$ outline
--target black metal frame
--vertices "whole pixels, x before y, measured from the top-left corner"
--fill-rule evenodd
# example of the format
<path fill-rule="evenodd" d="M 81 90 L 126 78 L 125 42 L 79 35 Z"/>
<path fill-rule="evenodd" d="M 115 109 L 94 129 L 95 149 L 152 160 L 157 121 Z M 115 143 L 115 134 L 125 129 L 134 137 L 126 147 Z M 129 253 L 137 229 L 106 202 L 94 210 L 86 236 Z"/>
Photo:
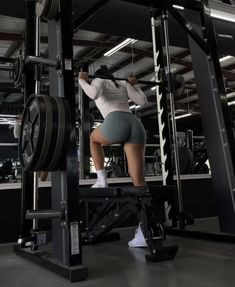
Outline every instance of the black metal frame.
<path fill-rule="evenodd" d="M 80 192 L 82 201 L 85 205 L 86 216 L 84 224 L 85 235 L 84 239 L 86 243 L 95 243 L 106 239 L 107 233 L 127 220 L 136 213 L 138 219 L 141 223 L 141 228 L 149 248 L 150 253 L 145 256 L 147 262 L 155 262 L 174 258 L 178 248 L 176 245 L 170 246 L 163 246 L 163 242 L 165 239 L 164 227 L 165 223 L 165 208 L 164 204 L 166 201 L 173 205 L 174 205 L 176 194 L 176 190 L 175 186 L 151 186 L 138 188 L 136 187 L 118 187 L 98 189 L 80 188 Z M 95 202 L 97 211 L 90 216 L 91 207 Z"/>
<path fill-rule="evenodd" d="M 210 13 L 208 0 L 196 1 L 172 1 L 168 0 L 164 1 L 151 0 L 147 1 L 123 0 L 129 2 L 146 6 L 151 6 L 158 9 L 167 9 L 189 36 L 189 40 L 192 57 L 193 66 L 198 87 L 198 93 L 203 125 L 207 143 L 209 157 L 210 161 L 215 194 L 217 202 L 217 206 L 221 231 L 231 233 L 235 233 L 235 192 L 235 180 L 234 176 L 235 162 L 235 141 L 233 125 L 227 103 L 224 84 L 217 51 L 215 33 Z M 173 4 L 184 6 L 185 9 L 184 14 L 186 18 L 182 16 L 179 12 L 172 7 Z"/>
<path fill-rule="evenodd" d="M 234 139 L 231 135 L 232 128 L 229 119 L 226 114 L 228 110 L 219 62 L 216 49 L 216 43 L 207 0 L 201 2 L 191 1 L 148 1 L 144 0 L 143 4 L 169 10 L 175 18 L 185 29 L 190 36 L 189 41 L 193 59 L 193 64 L 199 89 L 199 100 L 201 105 L 204 128 L 207 139 L 209 157 L 211 162 L 212 174 L 217 198 L 221 229 L 227 232 L 235 232 L 234 192 L 235 188 L 234 169 L 234 164 L 230 156 L 234 154 Z M 44 254 L 37 253 L 24 249 L 24 242 L 15 251 L 22 256 L 49 268 L 71 280 L 77 280 L 86 279 L 89 270 L 81 265 L 82 261 L 81 236 L 80 228 L 79 201 L 84 195 L 79 187 L 75 119 L 74 77 L 73 72 L 73 51 L 72 38 L 73 34 L 72 13 L 72 0 L 59 0 L 61 11 L 54 20 L 49 22 L 49 53 L 51 60 L 61 60 L 61 66 L 56 70 L 50 67 L 50 95 L 64 97 L 69 103 L 71 114 L 71 131 L 69 144 L 66 153 L 65 170 L 52 172 L 52 208 L 57 211 L 63 208 L 65 217 L 52 219 L 52 259 L 45 259 Z M 141 193 L 141 189 L 134 189 L 121 188 L 118 193 L 118 198 L 110 201 L 117 202 L 122 199 L 138 206 L 143 224 L 143 232 L 149 244 L 151 254 L 145 258 L 149 261 L 155 261 L 173 258 L 178 250 L 176 246 L 165 249 L 161 244 L 164 237 L 164 227 L 162 233 L 156 227 L 156 222 L 163 226 L 162 217 L 159 223 L 158 218 L 154 215 L 157 211 L 156 204 L 162 204 L 169 199 L 167 191 L 161 199 L 155 197 L 150 188 L 144 188 L 145 194 Z M 23 173 L 22 203 L 21 234 L 22 239 L 27 238 L 31 239 L 30 226 L 25 220 L 25 213 L 27 209 L 32 209 L 32 197 L 33 177 L 31 172 Z M 35 36 L 34 32 L 35 18 L 35 2 L 27 0 L 26 5 L 26 57 L 35 54 Z M 28 65 L 25 71 L 25 100 L 34 92 L 34 66 Z M 186 21 L 170 7 L 174 4 L 182 4 L 191 11 L 185 11 L 190 20 Z M 89 196 L 91 201 L 100 200 L 100 196 Z M 200 13 L 200 20 L 194 18 L 196 10 Z M 141 5 L 140 1 L 126 1 Z M 164 187 L 159 186 L 160 190 L 164 192 Z M 149 230 L 153 230 L 153 236 L 151 236 Z M 168 182 L 173 180 L 171 175 Z M 163 106 L 166 106 L 166 102 L 162 102 Z M 155 235 L 159 240 L 154 240 Z M 208 108 L 210 117 L 208 119 Z M 164 136 L 169 139 L 169 135 Z"/>
<path fill-rule="evenodd" d="M 105 4 L 106 4 L 111 0 L 100 0 L 96 3 L 86 11 L 78 18 L 74 20 L 74 32 L 76 32 L 80 27 L 81 26 L 87 21 L 91 18 L 103 8 Z"/>
<path fill-rule="evenodd" d="M 90 147 L 89 138 L 91 130 L 91 116 L 92 114 L 90 110 L 90 99 L 89 99 L 81 88 L 79 88 L 80 90 L 78 91 L 79 95 L 78 94 L 79 100 L 79 105 L 78 105 L 80 109 L 79 115 L 80 119 L 79 134 L 78 139 L 79 137 L 79 149 L 80 153 L 79 164 L 79 174 L 81 179 L 87 178 L 85 177 L 90 174 Z M 89 68 L 87 63 L 82 63 L 82 70 L 87 73 Z"/>
<path fill-rule="evenodd" d="M 233 125 L 226 98 L 225 89 L 216 46 L 216 38 L 209 7 L 208 0 L 202 0 L 196 4 L 193 10 L 191 5 L 196 1 L 182 1 L 178 4 L 185 6 L 184 17 L 176 10 L 172 6 L 173 2 L 178 5 L 177 1 L 164 1 L 163 8 L 167 9 L 188 35 L 195 77 L 197 82 L 199 102 L 200 106 L 203 125 L 207 143 L 208 153 L 210 161 L 215 194 L 217 202 L 217 206 L 221 231 L 231 233 L 235 233 L 235 203 L 234 205 L 235 197 L 235 180 L 234 176 L 235 160 L 235 141 Z"/>
<path fill-rule="evenodd" d="M 52 253 L 55 258 L 57 258 L 65 265 L 73 267 L 82 263 L 82 251 L 80 243 L 79 203 L 77 194 L 79 186 L 76 136 L 75 123 L 75 108 L 74 85 L 73 62 L 73 47 L 72 40 L 73 36 L 72 13 L 72 1 L 60 0 L 60 11 L 59 18 L 49 22 L 49 54 L 50 58 L 55 60 L 59 57 L 61 61 L 61 69 L 57 70 L 50 68 L 49 73 L 50 83 L 50 95 L 64 97 L 68 102 L 70 107 L 71 125 L 71 129 L 69 142 L 66 153 L 66 169 L 62 171 L 52 172 L 52 209 L 60 209 L 62 204 L 65 206 L 66 214 L 66 219 L 62 225 L 60 220 L 53 220 L 52 225 L 52 234 L 53 242 Z"/>
<path fill-rule="evenodd" d="M 235 159 L 234 155 L 235 145 L 234 130 L 227 103 L 225 89 L 221 71 L 216 45 L 216 40 L 213 25 L 207 0 L 202 1 L 202 9 L 199 15 L 192 14 L 192 11 L 186 10 L 185 13 L 189 23 L 196 32 L 207 45 L 209 52 L 203 49 L 198 49 L 198 42 L 196 42 L 189 36 L 189 40 L 193 66 L 197 83 L 199 103 L 201 112 L 204 133 L 206 138 L 208 154 L 210 162 L 212 175 L 212 180 L 214 188 L 221 231 L 229 233 L 235 233 L 235 207 L 234 203 L 235 197 L 234 191 L 235 189 L 234 166 Z"/>
<path fill-rule="evenodd" d="M 78 167 L 75 122 L 75 108 L 74 85 L 73 60 L 73 48 L 72 1 L 60 0 L 60 12 L 56 18 L 48 22 L 48 32 L 49 54 L 51 59 L 60 60 L 61 66 L 56 68 L 50 68 L 49 76 L 50 80 L 50 96 L 57 96 L 65 98 L 70 108 L 70 114 L 71 120 L 69 144 L 64 149 L 66 156 L 63 170 L 53 171 L 51 176 L 52 188 L 52 209 L 57 211 L 63 209 L 64 214 L 63 218 L 52 218 L 52 233 L 51 254 L 50 254 L 38 251 L 37 241 L 34 237 L 36 232 L 31 233 L 31 222 L 25 220 L 25 215 L 27 210 L 33 209 L 33 195 L 32 191 L 33 187 L 33 172 L 23 172 L 23 178 L 21 224 L 20 247 L 15 248 L 17 254 L 29 259 L 67 278 L 72 281 L 85 279 L 88 275 L 88 268 L 81 265 L 82 261 L 82 254 L 80 232 L 79 201 L 79 192 Z M 35 1 L 27 1 L 26 4 L 26 50 L 25 59 L 29 56 L 35 56 Z M 35 87 L 34 70 L 34 63 L 25 65 L 25 100 L 34 92 Z M 37 218 L 37 210 L 34 210 L 34 218 Z M 27 244 L 31 244 L 31 248 L 26 248 Z M 39 217 L 42 212 L 38 211 Z"/>

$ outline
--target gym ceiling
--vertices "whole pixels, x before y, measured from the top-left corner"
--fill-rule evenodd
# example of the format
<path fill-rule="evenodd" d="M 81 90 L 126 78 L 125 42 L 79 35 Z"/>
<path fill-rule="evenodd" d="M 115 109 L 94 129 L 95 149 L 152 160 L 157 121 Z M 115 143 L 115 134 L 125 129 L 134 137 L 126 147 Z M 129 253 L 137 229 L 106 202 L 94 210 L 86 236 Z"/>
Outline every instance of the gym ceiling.
<path fill-rule="evenodd" d="M 150 81 L 153 77 L 153 65 L 151 32 L 149 7 L 142 5 L 149 1 L 132 1 L 110 0 L 93 16 L 83 23 L 77 30 L 74 35 L 74 58 L 80 60 L 86 60 L 90 65 L 90 71 L 91 73 L 102 64 L 107 64 L 116 77 L 126 77 L 133 73 L 140 79 Z M 189 119 L 181 119 L 179 122 L 193 124 L 193 118 L 200 118 L 196 86 L 192 69 L 192 65 L 190 53 L 188 49 L 187 36 L 180 26 L 170 17 L 169 20 L 169 31 L 173 72 L 181 74 L 185 77 L 186 87 L 184 95 L 174 99 L 177 113 L 185 113 L 190 109 L 194 116 Z M 25 0 L 8 0 L 0 2 L 0 57 L 14 58 L 18 56 L 23 47 L 25 8 Z M 230 59 L 221 63 L 223 75 L 226 81 L 227 86 L 227 93 L 229 101 L 235 100 L 235 21 L 233 22 L 213 18 L 215 29 L 217 35 L 229 35 L 233 37 L 233 41 L 218 37 L 218 47 L 219 57 L 232 56 Z M 0 70 L 0 114 L 15 114 L 21 111 L 23 100 L 22 90 L 14 88 L 12 80 L 9 77 L 9 71 Z M 156 107 L 155 92 L 146 86 L 141 86 L 148 96 L 151 103 L 147 108 L 137 110 L 141 117 L 156 118 Z M 74 20 L 78 19 L 85 12 L 95 4 L 99 2 L 98 0 L 74 0 Z M 127 38 L 139 39 L 136 43 L 116 53 L 108 58 L 102 55 L 113 46 Z M 221 1 L 214 0 L 209 2 L 216 10 L 229 12 L 235 19 L 235 6 L 230 5 L 232 1 L 227 0 Z M 41 53 L 46 56 L 48 52 L 47 45 L 47 27 L 46 23 L 42 23 L 41 32 Z M 0 63 L 0 67 L 8 67 L 8 63 Z M 47 79 L 45 75 L 43 84 L 47 85 Z"/>

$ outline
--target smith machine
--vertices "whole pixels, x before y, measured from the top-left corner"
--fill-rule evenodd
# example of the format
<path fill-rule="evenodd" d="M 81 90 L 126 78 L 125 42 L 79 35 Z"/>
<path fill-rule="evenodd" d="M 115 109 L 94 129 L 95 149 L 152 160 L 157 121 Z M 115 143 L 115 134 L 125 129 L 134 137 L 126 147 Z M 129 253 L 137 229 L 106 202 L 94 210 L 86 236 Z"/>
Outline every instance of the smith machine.
<path fill-rule="evenodd" d="M 213 172 L 218 172 L 218 166 L 224 169 L 216 181 L 227 197 L 226 216 L 221 216 L 221 223 L 229 216 L 234 217 L 234 207 L 231 198 L 234 184 L 231 154 L 230 136 L 226 113 L 227 107 L 216 49 L 215 40 L 207 1 L 143 1 L 142 5 L 151 6 L 151 19 L 155 73 L 157 89 L 158 120 L 160 136 L 163 185 L 142 187 L 143 188 L 119 187 L 100 189 L 82 188 L 79 183 L 75 123 L 75 108 L 74 85 L 72 0 L 52 0 L 36 1 L 26 0 L 26 21 L 25 52 L 22 59 L 14 65 L 22 68 L 14 72 L 15 78 L 23 78 L 25 105 L 23 115 L 19 145 L 21 163 L 23 168 L 21 232 L 15 252 L 21 256 L 39 264 L 73 281 L 84 280 L 88 275 L 88 269 L 82 265 L 82 240 L 91 243 L 102 239 L 113 228 L 117 226 L 134 213 L 138 213 L 142 228 L 150 253 L 146 255 L 146 260 L 152 262 L 174 258 L 178 248 L 177 246 L 163 246 L 165 235 L 164 229 L 166 222 L 183 227 L 190 222 L 183 211 L 179 171 L 179 163 L 174 116 L 174 83 L 170 67 L 168 31 L 168 12 L 179 22 L 189 35 L 190 46 L 199 90 L 203 118 L 206 133 L 213 133 L 213 141 L 208 140 L 209 149 L 217 149 L 216 154 L 209 152 Z M 38 195 L 37 175 L 38 171 L 51 171 L 51 210 L 40 209 L 40 201 Z M 48 46 L 50 59 L 44 59 L 39 56 L 40 34 L 40 17 L 48 20 Z M 171 159 L 170 136 L 167 102 L 167 95 L 169 95 L 172 118 L 172 127 L 176 165 L 177 189 L 174 185 Z M 40 95 L 41 70 L 42 65 L 49 67 L 49 95 Z M 77 27 L 102 7 L 108 1 L 98 1 L 98 4 L 76 20 Z M 171 5 L 179 3 L 184 6 L 190 22 L 186 21 Z M 51 233 L 40 230 L 40 219 L 51 219 Z M 81 201 L 86 206 L 86 222 L 81 223 L 80 210 Z M 88 210 L 94 202 L 99 204 L 96 212 L 90 219 Z M 217 193 L 220 197 L 220 202 L 226 203 L 221 190 L 217 188 Z M 225 229 L 234 229 L 229 220 Z M 166 47 L 166 57 L 163 57 L 162 46 Z M 200 18 L 193 17 L 198 11 Z M 214 119 L 213 128 L 208 126 Z M 140 0 L 135 3 L 141 5 Z M 206 118 L 210 113 L 210 120 Z M 83 237 L 81 230 L 83 224 Z M 199 67 L 203 66 L 203 72 Z"/>

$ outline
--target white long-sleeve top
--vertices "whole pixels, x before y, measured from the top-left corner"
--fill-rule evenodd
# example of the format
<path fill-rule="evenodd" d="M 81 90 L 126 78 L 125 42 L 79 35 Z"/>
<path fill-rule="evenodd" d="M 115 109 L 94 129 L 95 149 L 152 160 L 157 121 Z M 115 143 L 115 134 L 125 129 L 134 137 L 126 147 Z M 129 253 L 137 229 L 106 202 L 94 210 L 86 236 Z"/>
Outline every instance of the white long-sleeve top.
<path fill-rule="evenodd" d="M 136 104 L 142 106 L 146 105 L 148 102 L 146 96 L 141 89 L 137 86 L 131 86 L 128 82 L 124 81 L 117 81 L 118 87 L 116 87 L 114 83 L 110 80 L 101 79 L 96 77 L 89 85 L 84 79 L 79 79 L 79 83 L 81 87 L 88 97 L 94 100 L 97 107 L 101 113 L 104 119 L 108 113 L 115 111 L 131 112 L 129 108 L 128 99 L 132 100 Z"/>

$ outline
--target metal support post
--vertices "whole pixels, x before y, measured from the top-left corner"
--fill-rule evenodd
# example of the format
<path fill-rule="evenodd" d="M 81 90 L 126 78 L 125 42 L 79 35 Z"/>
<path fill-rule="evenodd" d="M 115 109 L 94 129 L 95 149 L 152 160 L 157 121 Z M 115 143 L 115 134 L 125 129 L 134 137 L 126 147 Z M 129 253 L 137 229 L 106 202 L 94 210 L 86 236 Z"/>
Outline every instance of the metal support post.
<path fill-rule="evenodd" d="M 63 264 L 69 266 L 74 266 L 82 263 L 82 252 L 80 236 L 79 207 L 79 179 L 76 138 L 75 123 L 75 104 L 74 83 L 73 60 L 73 45 L 72 40 L 73 36 L 72 11 L 72 1 L 64 0 L 60 0 L 60 8 L 63 13 L 60 13 L 60 18 L 50 21 L 48 25 L 48 30 L 49 58 L 53 60 L 61 60 L 61 69 L 56 71 L 54 67 L 49 69 L 50 87 L 50 95 L 62 97 L 67 101 L 70 107 L 71 123 L 72 121 L 69 144 L 67 148 L 66 161 L 66 170 L 53 172 L 51 177 L 52 179 L 52 208 L 56 210 L 60 208 L 62 201 L 65 207 L 66 220 L 64 225 L 59 219 L 52 219 L 52 255 Z"/>
<path fill-rule="evenodd" d="M 90 150 L 89 145 L 90 127 L 90 123 L 91 115 L 89 105 L 90 101 L 89 99 L 82 90 L 80 86 L 79 87 L 79 105 L 80 117 L 79 138 L 79 149 L 80 153 L 79 170 L 80 179 L 84 179 L 86 175 L 90 175 Z M 88 72 L 88 68 L 89 68 L 87 63 L 83 63 L 82 66 L 82 71 L 87 72 Z"/>
<path fill-rule="evenodd" d="M 31 222 L 25 220 L 25 216 L 26 210 L 33 208 L 33 194 L 32 192 L 34 184 L 34 180 L 33 173 L 29 172 L 23 171 L 22 180 L 22 186 L 21 209 L 21 223 L 19 243 L 23 244 L 26 238 L 30 238 L 31 235 L 30 230 L 32 226 Z M 25 28 L 26 26 L 25 35 L 25 59 L 29 55 L 35 55 L 35 42 L 36 44 L 35 37 L 35 2 L 28 0 L 26 2 L 26 21 Z M 26 67 L 24 74 L 24 102 L 26 102 L 30 95 L 34 93 L 35 91 L 34 71 L 34 67 Z"/>
<path fill-rule="evenodd" d="M 207 0 L 204 0 L 202 10 L 199 15 L 189 10 L 185 10 L 185 15 L 192 27 L 200 36 L 208 46 L 209 54 L 204 50 L 189 36 L 190 49 L 191 53 L 194 72 L 197 85 L 199 103 L 204 132 L 206 140 L 214 190 L 216 199 L 221 232 L 235 233 L 235 179 L 234 175 L 235 157 L 235 143 L 233 126 L 230 117 L 222 75 L 216 47 L 216 41 L 212 19 L 210 15 L 210 8 Z"/>

